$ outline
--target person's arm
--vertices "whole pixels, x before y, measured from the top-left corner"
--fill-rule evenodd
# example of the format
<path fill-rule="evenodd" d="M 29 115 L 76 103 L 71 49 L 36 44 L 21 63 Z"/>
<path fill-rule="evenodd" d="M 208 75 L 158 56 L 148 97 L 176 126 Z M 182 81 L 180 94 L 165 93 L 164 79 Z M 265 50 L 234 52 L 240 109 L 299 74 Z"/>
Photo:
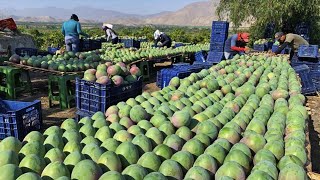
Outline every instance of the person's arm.
<path fill-rule="evenodd" d="M 286 38 L 285 42 L 276 50 L 275 54 L 280 54 L 284 48 L 285 49 L 294 39 L 293 40 L 293 36 L 287 35 Z"/>
<path fill-rule="evenodd" d="M 155 38 L 154 45 L 156 47 L 158 47 L 158 43 L 160 39 L 160 38 L 156 39 Z"/>
<path fill-rule="evenodd" d="M 64 22 L 61 29 L 61 31 L 63 35 L 64 37 L 65 35 Z"/>
<path fill-rule="evenodd" d="M 79 23 L 77 23 L 77 32 L 80 36 L 81 35 L 88 37 L 89 35 L 83 32 L 81 28 L 81 24 Z"/>
<path fill-rule="evenodd" d="M 237 47 L 236 44 L 237 40 L 237 36 L 233 36 L 231 39 L 231 50 L 239 52 L 241 52 L 245 51 L 245 47 Z"/>
<path fill-rule="evenodd" d="M 110 30 L 108 29 L 106 30 L 107 38 L 107 42 L 110 40 L 111 34 Z"/>
<path fill-rule="evenodd" d="M 170 42 L 170 38 L 165 34 L 163 34 L 162 37 L 163 37 L 165 41 L 162 43 L 160 47 L 161 47 L 166 44 Z"/>
<path fill-rule="evenodd" d="M 289 42 L 285 42 L 279 47 L 278 48 L 274 53 L 276 54 L 280 54 L 284 48 L 285 49 L 289 44 Z"/>

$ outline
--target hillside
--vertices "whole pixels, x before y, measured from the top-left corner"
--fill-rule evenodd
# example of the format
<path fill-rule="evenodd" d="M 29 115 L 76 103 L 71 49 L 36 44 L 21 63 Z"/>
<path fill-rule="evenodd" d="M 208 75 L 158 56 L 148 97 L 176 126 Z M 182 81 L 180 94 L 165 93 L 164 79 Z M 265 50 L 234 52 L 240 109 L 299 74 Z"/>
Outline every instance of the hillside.
<path fill-rule="evenodd" d="M 214 3 L 210 1 L 211 2 L 200 2 L 191 4 L 175 12 L 168 13 L 153 17 L 145 19 L 145 23 L 150 24 L 155 24 L 174 25 L 181 25 L 202 26 L 210 26 L 213 20 L 217 20 L 218 18 L 215 13 L 215 10 L 218 3 L 216 2 Z"/>
<path fill-rule="evenodd" d="M 109 10 L 100 9 L 87 7 L 79 7 L 72 9 L 67 9 L 54 7 L 38 8 L 27 8 L 22 10 L 10 9 L 0 9 L 0 18 L 10 17 L 14 17 L 16 21 L 21 22 L 61 22 L 68 19 L 72 13 L 76 13 L 79 17 L 80 21 L 88 23 L 105 22 L 117 24 L 132 25 L 154 24 L 169 25 L 176 25 L 183 26 L 181 25 L 198 26 L 210 26 L 212 21 L 218 19 L 215 13 L 215 10 L 220 0 L 215 0 L 211 1 L 198 2 L 190 4 L 181 9 L 174 12 L 165 11 L 156 14 L 146 15 L 128 14 L 120 12 Z"/>

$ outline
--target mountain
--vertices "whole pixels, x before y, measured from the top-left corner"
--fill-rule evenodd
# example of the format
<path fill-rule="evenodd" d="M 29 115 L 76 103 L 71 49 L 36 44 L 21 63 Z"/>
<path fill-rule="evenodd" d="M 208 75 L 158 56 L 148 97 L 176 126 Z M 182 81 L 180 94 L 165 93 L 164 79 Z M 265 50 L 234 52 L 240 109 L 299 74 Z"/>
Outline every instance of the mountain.
<path fill-rule="evenodd" d="M 215 10 L 218 4 L 217 0 L 213 2 L 211 1 L 207 1 L 205 2 L 201 2 L 193 3 L 175 12 L 168 13 L 148 18 L 145 19 L 145 23 L 150 24 L 154 24 L 175 25 L 181 25 L 200 26 L 210 26 L 213 20 L 217 20 L 218 18 L 215 14 Z"/>
<path fill-rule="evenodd" d="M 212 21 L 219 19 L 215 14 L 215 10 L 220 0 L 214 0 L 212 1 L 206 1 L 193 3 L 186 6 L 181 9 L 174 12 L 167 11 L 149 15 L 145 15 L 129 14 L 110 10 L 106 10 L 97 8 L 83 7 L 79 7 L 71 9 L 67 9 L 54 7 L 38 8 L 27 8 L 19 10 L 13 9 L 0 9 L 0 18 L 11 17 L 15 17 L 15 20 L 19 22 L 61 22 L 67 20 L 73 13 L 78 15 L 81 22 L 92 23 L 101 22 L 105 22 L 117 24 L 134 25 L 150 24 L 173 25 L 177 25 L 182 26 L 186 25 L 195 26 L 210 26 Z"/>

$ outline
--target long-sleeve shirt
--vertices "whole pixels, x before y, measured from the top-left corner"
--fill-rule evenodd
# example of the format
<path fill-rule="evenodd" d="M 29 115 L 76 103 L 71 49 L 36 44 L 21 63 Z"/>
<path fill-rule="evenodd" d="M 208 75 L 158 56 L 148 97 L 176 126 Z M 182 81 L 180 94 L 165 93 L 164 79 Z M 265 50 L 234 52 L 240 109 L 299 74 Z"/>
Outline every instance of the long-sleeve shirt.
<path fill-rule="evenodd" d="M 172 42 L 171 38 L 167 35 L 163 33 L 163 34 L 160 35 L 160 38 L 156 39 L 155 42 L 155 47 L 159 41 L 161 42 L 162 46 L 167 46 L 172 43 Z"/>
<path fill-rule="evenodd" d="M 236 53 L 245 51 L 245 43 L 244 43 L 240 41 L 239 42 L 239 38 L 238 34 L 235 34 L 233 35 L 225 41 L 225 44 L 224 51 L 229 53 L 236 54 Z"/>
<path fill-rule="evenodd" d="M 115 31 L 110 30 L 112 29 L 107 29 L 106 31 L 107 39 L 108 42 L 111 36 L 111 39 L 114 39 L 118 37 L 114 32 Z"/>
<path fill-rule="evenodd" d="M 67 37 L 75 37 L 79 38 L 79 35 L 88 36 L 86 33 L 82 32 L 80 23 L 72 19 L 69 20 L 63 23 L 61 31 L 64 36 Z"/>

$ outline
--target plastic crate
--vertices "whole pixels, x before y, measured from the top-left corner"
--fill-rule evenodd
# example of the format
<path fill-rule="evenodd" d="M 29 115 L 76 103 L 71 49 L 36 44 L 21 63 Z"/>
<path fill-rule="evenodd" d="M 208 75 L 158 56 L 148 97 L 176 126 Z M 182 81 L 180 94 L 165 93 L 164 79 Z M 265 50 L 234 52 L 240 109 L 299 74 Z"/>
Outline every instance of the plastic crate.
<path fill-rule="evenodd" d="M 253 49 L 256 51 L 262 52 L 266 50 L 265 45 L 266 44 L 254 44 Z"/>
<path fill-rule="evenodd" d="M 76 117 L 74 118 L 78 121 L 79 121 L 83 118 L 86 117 L 90 117 L 90 119 L 93 115 L 94 114 L 84 112 L 79 110 L 76 112 Z"/>
<path fill-rule="evenodd" d="M 317 91 L 317 90 L 313 81 L 311 77 L 310 78 L 310 73 L 302 72 L 301 73 L 300 71 L 299 76 L 301 80 L 302 88 L 302 94 L 306 95 L 310 95 L 316 93 Z"/>
<path fill-rule="evenodd" d="M 226 34 L 213 34 L 212 32 L 211 37 L 211 43 L 217 43 L 215 42 L 220 43 L 222 42 L 223 44 L 227 39 L 227 38 Z"/>
<path fill-rule="evenodd" d="M 91 50 L 90 45 L 90 40 L 88 39 L 80 39 L 79 47 L 80 51 L 90 51 Z"/>
<path fill-rule="evenodd" d="M 121 85 L 117 87 L 110 84 L 106 85 L 102 85 L 98 83 L 86 81 L 78 78 L 76 80 L 76 99 L 77 109 L 85 113 L 91 114 L 95 113 L 99 111 L 105 112 L 108 107 L 117 103 L 121 101 L 124 101 L 132 97 L 134 97 L 142 93 L 142 77 L 139 77 L 137 81 L 130 84 Z"/>
<path fill-rule="evenodd" d="M 182 43 L 175 43 L 174 47 L 176 48 L 179 47 L 186 46 Z"/>
<path fill-rule="evenodd" d="M 274 43 L 275 42 L 266 42 L 265 45 L 266 50 L 271 50 Z"/>
<path fill-rule="evenodd" d="M 212 67 L 214 65 L 210 62 L 197 62 L 192 65 L 194 66 L 201 66 L 201 67 L 200 71 L 197 72 L 199 72 L 203 69 L 208 69 Z"/>
<path fill-rule="evenodd" d="M 298 57 L 311 58 L 317 58 L 318 56 L 318 49 L 319 51 L 318 45 L 300 45 L 298 51 Z"/>
<path fill-rule="evenodd" d="M 90 40 L 90 49 L 92 50 L 101 49 L 102 47 L 102 41 L 100 40 Z"/>
<path fill-rule="evenodd" d="M 38 50 L 34 48 L 16 48 L 15 51 L 16 54 L 20 56 L 37 56 L 38 54 Z"/>
<path fill-rule="evenodd" d="M 118 102 L 127 100 L 127 99 L 135 97 L 142 94 L 142 88 L 143 78 L 141 77 L 139 77 L 137 81 L 130 84 L 122 85 L 117 87 L 113 87 L 109 90 L 111 90 L 110 97 L 110 104 L 113 105 L 118 103 Z"/>
<path fill-rule="evenodd" d="M 61 49 L 58 47 L 48 47 L 48 50 L 47 48 L 48 53 L 55 55 L 53 54 L 57 53 L 55 52 Z"/>
<path fill-rule="evenodd" d="M 181 79 L 189 76 L 192 72 L 193 71 L 187 70 L 189 69 L 185 66 L 186 67 L 180 67 L 181 69 L 170 68 L 159 70 L 157 76 L 157 83 L 156 83 L 158 87 L 162 89 L 163 88 L 169 85 L 170 80 L 174 77 L 177 77 Z"/>
<path fill-rule="evenodd" d="M 289 47 L 287 47 L 281 51 L 281 54 L 290 54 L 291 50 L 291 48 Z M 272 48 L 272 52 L 274 52 L 280 47 L 277 45 L 273 45 Z"/>
<path fill-rule="evenodd" d="M 320 92 L 320 72 L 312 72 L 314 73 L 309 73 L 309 75 L 311 78 L 314 85 L 318 92 L 319 90 Z"/>
<path fill-rule="evenodd" d="M 219 43 L 215 42 L 216 43 L 211 43 L 210 46 L 210 51 L 220 52 L 224 52 L 224 42 L 222 43 L 223 42 Z"/>
<path fill-rule="evenodd" d="M 217 34 L 228 34 L 229 27 L 229 23 L 225 21 L 213 21 L 212 24 L 212 33 Z"/>
<path fill-rule="evenodd" d="M 136 48 L 140 48 L 140 41 L 137 41 L 133 39 L 121 39 L 121 43 L 123 43 L 125 48 L 135 47 Z"/>
<path fill-rule="evenodd" d="M 200 52 L 196 52 L 194 55 L 195 57 L 195 61 L 198 62 L 205 62 L 206 60 L 205 59 L 202 51 L 198 51 Z"/>
<path fill-rule="evenodd" d="M 13 136 L 21 140 L 31 131 L 37 131 L 41 130 L 42 124 L 42 116 L 41 101 L 37 100 L 33 102 L 26 102 L 14 101 L 0 100 L 1 104 L 6 108 L 0 108 L 0 140 L 10 136 Z"/>
<path fill-rule="evenodd" d="M 214 52 L 210 51 L 208 54 L 207 58 L 207 62 L 209 62 L 213 64 L 216 64 L 220 62 L 224 59 L 224 53 L 222 52 Z"/>
<path fill-rule="evenodd" d="M 309 73 L 310 72 L 310 68 L 306 65 L 305 64 L 301 65 L 293 67 L 293 69 L 294 69 L 296 73 Z"/>

